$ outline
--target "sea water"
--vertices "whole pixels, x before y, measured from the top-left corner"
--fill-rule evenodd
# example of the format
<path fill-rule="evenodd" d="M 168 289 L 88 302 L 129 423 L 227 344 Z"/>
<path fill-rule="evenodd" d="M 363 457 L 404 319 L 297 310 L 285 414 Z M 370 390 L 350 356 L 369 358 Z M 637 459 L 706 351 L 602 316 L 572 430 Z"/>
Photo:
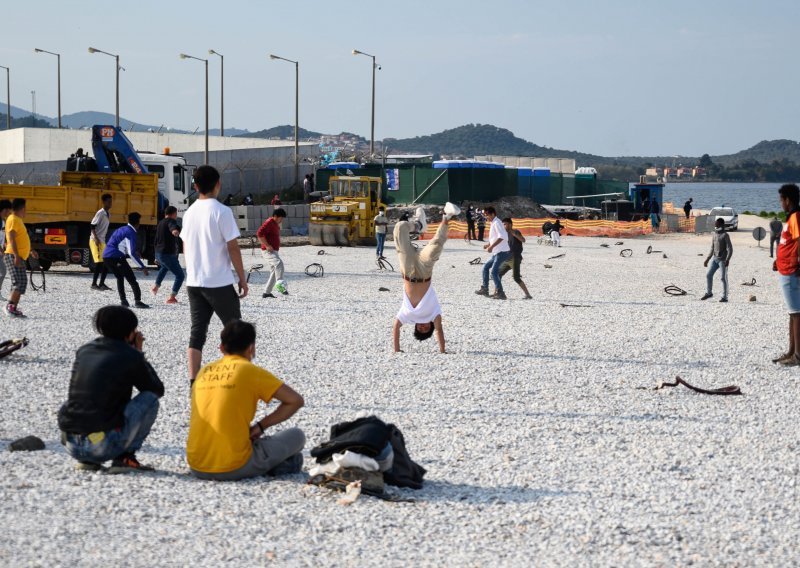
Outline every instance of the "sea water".
<path fill-rule="evenodd" d="M 693 207 L 705 210 L 725 205 L 734 208 L 738 213 L 746 210 L 757 213 L 761 211 L 781 211 L 781 206 L 778 197 L 778 189 L 783 184 L 779 183 L 692 182 L 678 182 L 676 183 L 667 183 L 664 189 L 663 200 L 667 202 L 672 202 L 675 208 L 680 209 L 689 198 L 693 198 Z"/>

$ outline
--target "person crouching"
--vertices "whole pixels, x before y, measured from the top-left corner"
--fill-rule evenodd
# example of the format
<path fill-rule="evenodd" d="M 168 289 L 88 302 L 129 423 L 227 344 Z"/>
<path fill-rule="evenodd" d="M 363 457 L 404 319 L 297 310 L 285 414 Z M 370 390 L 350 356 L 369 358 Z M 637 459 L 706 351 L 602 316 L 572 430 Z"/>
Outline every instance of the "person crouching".
<path fill-rule="evenodd" d="M 144 337 L 138 329 L 138 319 L 130 309 L 120 306 L 106 306 L 96 312 L 93 325 L 101 336 L 79 348 L 72 369 L 68 399 L 58 412 L 58 423 L 67 453 L 78 461 L 77 469 L 93 471 L 103 469 L 103 462 L 113 460 L 108 473 L 123 473 L 133 471 L 153 471 L 152 467 L 141 464 L 135 455 L 149 434 L 158 413 L 160 399 L 164 393 L 163 384 L 143 354 Z M 131 399 L 133 386 L 140 392 Z"/>

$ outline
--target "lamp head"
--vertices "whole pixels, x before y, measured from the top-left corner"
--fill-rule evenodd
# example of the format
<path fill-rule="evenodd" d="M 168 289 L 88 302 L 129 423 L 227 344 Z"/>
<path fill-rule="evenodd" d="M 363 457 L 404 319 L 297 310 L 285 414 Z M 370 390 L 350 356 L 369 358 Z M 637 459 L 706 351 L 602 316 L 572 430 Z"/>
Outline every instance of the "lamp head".
<path fill-rule="evenodd" d="M 270 54 L 269 57 L 272 60 L 278 59 L 276 58 L 278 57 L 272 54 Z"/>
<path fill-rule="evenodd" d="M 94 48 L 93 47 L 89 47 L 88 50 L 89 53 L 92 54 L 98 51 Z"/>
<path fill-rule="evenodd" d="M 33 50 L 37 53 L 42 52 L 42 50 L 38 48 L 36 48 Z"/>
<path fill-rule="evenodd" d="M 183 53 L 180 53 L 179 55 L 180 59 L 187 59 L 189 56 Z"/>
<path fill-rule="evenodd" d="M 352 52 L 353 55 L 357 55 L 362 53 L 359 50 L 353 49 Z"/>
<path fill-rule="evenodd" d="M 208 52 L 210 54 L 216 54 L 216 53 L 213 49 L 209 49 Z"/>

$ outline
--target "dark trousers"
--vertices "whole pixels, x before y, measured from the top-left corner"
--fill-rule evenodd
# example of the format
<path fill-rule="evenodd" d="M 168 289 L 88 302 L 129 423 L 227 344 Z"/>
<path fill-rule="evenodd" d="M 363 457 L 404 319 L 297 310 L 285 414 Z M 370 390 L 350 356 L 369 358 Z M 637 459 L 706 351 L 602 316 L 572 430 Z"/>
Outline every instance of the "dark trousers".
<path fill-rule="evenodd" d="M 479 225 L 478 228 L 478 241 L 483 241 L 484 239 L 485 226 L 483 225 Z"/>
<path fill-rule="evenodd" d="M 773 258 L 773 246 L 778 244 L 780 241 L 780 235 L 775 236 L 771 234 L 770 239 L 770 258 Z"/>
<path fill-rule="evenodd" d="M 468 239 L 470 240 L 474 240 L 476 239 L 475 232 L 475 221 L 473 220 L 467 220 L 467 227 Z"/>
<path fill-rule="evenodd" d="M 126 259 L 112 258 L 104 258 L 104 264 L 108 264 L 108 269 L 114 274 L 117 280 L 117 287 L 119 296 L 121 302 L 126 302 L 125 285 L 125 279 L 128 282 L 133 292 L 135 301 L 141 301 L 141 291 L 136 278 L 131 268 Z"/>
<path fill-rule="evenodd" d="M 208 288 L 187 286 L 187 292 L 190 308 L 191 326 L 189 348 L 193 349 L 202 350 L 206 340 L 209 323 L 213 315 L 217 315 L 223 324 L 241 318 L 239 297 L 233 285 L 216 288 Z"/>
<path fill-rule="evenodd" d="M 95 263 L 92 285 L 98 285 L 98 276 L 99 278 L 99 285 L 101 286 L 105 284 L 106 277 L 108 273 L 105 262 L 101 262 Z"/>

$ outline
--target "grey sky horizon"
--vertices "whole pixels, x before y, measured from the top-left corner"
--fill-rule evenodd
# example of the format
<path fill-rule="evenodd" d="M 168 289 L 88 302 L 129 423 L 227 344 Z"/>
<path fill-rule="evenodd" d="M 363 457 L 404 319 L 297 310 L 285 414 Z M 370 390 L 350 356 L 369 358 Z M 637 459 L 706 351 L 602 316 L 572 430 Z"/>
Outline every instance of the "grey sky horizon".
<path fill-rule="evenodd" d="M 729 0 L 643 2 L 570 0 L 561 3 L 500 0 L 493 3 L 412 0 L 392 5 L 357 0 L 340 5 L 316 1 L 285 3 L 236 0 L 226 3 L 144 0 L 110 9 L 108 3 L 41 0 L 3 6 L 4 29 L 0 65 L 11 67 L 12 105 L 30 109 L 32 89 L 36 91 L 38 113 L 56 117 L 56 62 L 53 56 L 33 53 L 35 47 L 62 54 L 62 114 L 90 110 L 114 113 L 114 61 L 103 54 L 88 54 L 88 46 L 121 55 L 121 115 L 133 121 L 189 130 L 203 127 L 204 90 L 203 63 L 179 58 L 181 52 L 209 60 L 210 128 L 219 128 L 219 58 L 207 53 L 211 48 L 225 55 L 225 126 L 255 130 L 294 122 L 294 66 L 268 58 L 269 53 L 300 61 L 300 127 L 328 133 L 347 131 L 370 137 L 371 59 L 350 54 L 353 48 L 377 55 L 376 139 L 420 136 L 471 123 L 495 124 L 539 145 L 603 155 L 716 155 L 737 152 L 765 139 L 799 139 L 800 113 L 796 99 L 798 83 L 794 26 L 800 15 L 800 2 Z M 5 103 L 5 71 L 0 69 L 0 100 Z"/>

